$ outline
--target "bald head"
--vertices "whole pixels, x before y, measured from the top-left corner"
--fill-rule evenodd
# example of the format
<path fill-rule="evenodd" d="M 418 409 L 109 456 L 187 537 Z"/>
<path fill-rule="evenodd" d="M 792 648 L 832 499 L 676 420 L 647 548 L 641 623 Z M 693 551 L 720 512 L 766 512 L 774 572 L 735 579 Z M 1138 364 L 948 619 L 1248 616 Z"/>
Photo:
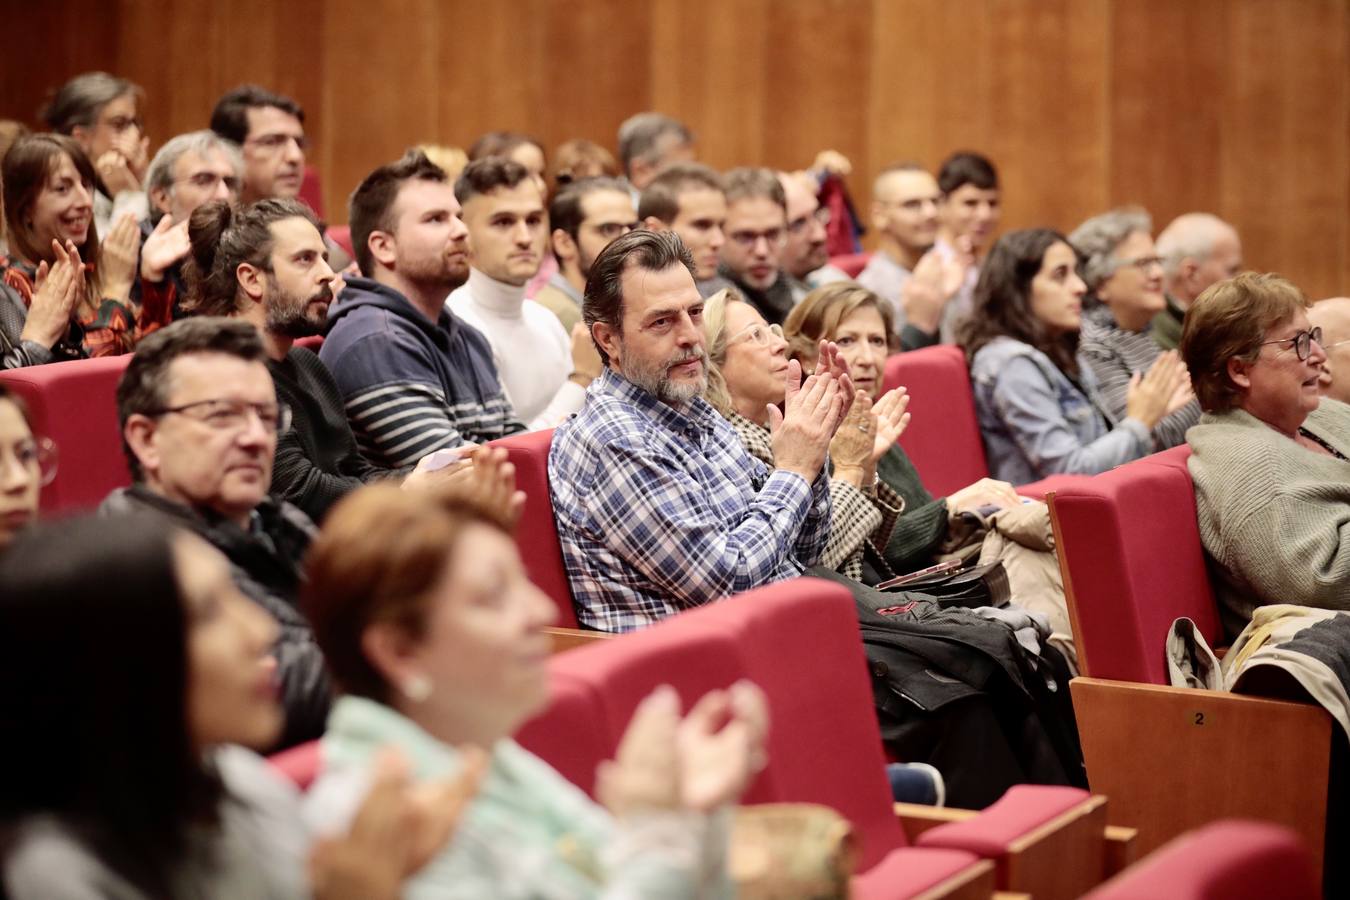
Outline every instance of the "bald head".
<path fill-rule="evenodd" d="M 925 170 L 909 163 L 884 169 L 873 184 L 873 221 L 882 238 L 883 248 L 901 257 L 901 261 L 910 267 L 936 241 L 938 226 L 938 203 L 941 195 L 936 179 Z"/>
<path fill-rule="evenodd" d="M 1319 327 L 1323 330 L 1322 345 L 1327 360 L 1324 364 L 1319 386 L 1322 395 L 1350 404 L 1350 297 L 1336 297 L 1318 301 L 1308 311 L 1308 317 L 1312 327 Z"/>
<path fill-rule="evenodd" d="M 1210 213 L 1194 212 L 1181 215 L 1168 224 L 1159 235 L 1155 246 L 1163 262 L 1166 290 L 1184 309 L 1211 284 L 1238 274 L 1242 267 L 1242 251 L 1237 231 L 1229 224 Z"/>

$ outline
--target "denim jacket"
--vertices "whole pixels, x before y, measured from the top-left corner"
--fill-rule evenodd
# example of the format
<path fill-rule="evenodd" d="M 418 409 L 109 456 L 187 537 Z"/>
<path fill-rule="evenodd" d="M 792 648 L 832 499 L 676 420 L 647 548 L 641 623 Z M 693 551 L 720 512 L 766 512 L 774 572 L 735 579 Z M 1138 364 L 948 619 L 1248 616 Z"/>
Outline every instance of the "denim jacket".
<path fill-rule="evenodd" d="M 1025 343 L 1003 336 L 986 345 L 973 357 L 971 374 L 978 418 L 992 476 L 1017 486 L 1056 474 L 1094 474 L 1143 456 L 1151 451 L 1151 434 L 1142 422 L 1129 417 L 1118 423 L 1108 419 L 1090 367 L 1082 361 L 1077 385 L 1043 353 Z"/>

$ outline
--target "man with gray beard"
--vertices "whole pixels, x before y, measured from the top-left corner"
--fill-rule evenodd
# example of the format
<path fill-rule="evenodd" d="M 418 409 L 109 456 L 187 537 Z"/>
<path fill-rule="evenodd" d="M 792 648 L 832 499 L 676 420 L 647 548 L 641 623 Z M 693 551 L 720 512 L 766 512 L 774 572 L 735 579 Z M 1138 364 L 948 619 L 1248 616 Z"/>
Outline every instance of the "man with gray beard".
<path fill-rule="evenodd" d="M 617 238 L 595 259 L 584 295 L 583 317 L 606 368 L 590 386 L 581 413 L 558 428 L 549 453 L 550 488 L 564 559 L 579 620 L 584 626 L 611 632 L 634 630 L 690 607 L 798 575 L 817 560 L 828 536 L 831 508 L 824 463 L 828 446 L 854 395 L 846 367 L 833 345 L 822 342 L 817 370 L 803 381 L 798 363 L 788 366 L 785 410 L 769 412 L 776 470 L 748 456 L 733 428 L 703 398 L 709 368 L 702 321 L 703 300 L 695 284 L 692 260 L 676 233 L 637 230 Z"/>

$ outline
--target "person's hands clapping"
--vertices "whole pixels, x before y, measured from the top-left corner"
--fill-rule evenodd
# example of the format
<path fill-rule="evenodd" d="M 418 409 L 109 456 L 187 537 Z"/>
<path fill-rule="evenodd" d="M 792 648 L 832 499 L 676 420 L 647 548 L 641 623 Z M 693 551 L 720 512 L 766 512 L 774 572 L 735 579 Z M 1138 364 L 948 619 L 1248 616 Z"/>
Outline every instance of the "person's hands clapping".
<path fill-rule="evenodd" d="M 73 315 L 83 298 L 85 291 L 84 267 L 77 247 L 69 240 L 64 247 L 54 238 L 52 248 L 57 261 L 51 267 L 44 261 L 39 265 L 36 275 L 36 289 L 20 336 L 21 340 L 34 342 L 48 348 L 57 344 L 66 333 Z"/>
<path fill-rule="evenodd" d="M 137 262 L 141 239 L 139 226 L 134 216 L 129 213 L 119 218 L 103 241 L 99 252 L 97 272 L 102 297 L 124 302 L 128 300 L 137 270 Z"/>
<path fill-rule="evenodd" d="M 1176 351 L 1167 351 L 1157 358 L 1146 374 L 1135 373 L 1130 380 L 1126 397 L 1126 415 L 1139 421 L 1151 430 L 1163 417 L 1188 403 L 1191 396 L 1188 373 Z"/>
<path fill-rule="evenodd" d="M 875 420 L 875 438 L 871 456 L 873 467 L 891 449 L 907 427 L 911 419 L 911 415 L 907 410 L 910 398 L 905 387 L 899 386 L 885 393 L 872 407 L 872 414 Z"/>
<path fill-rule="evenodd" d="M 704 695 L 679 725 L 677 740 L 680 775 L 680 796 L 685 809 L 707 812 L 737 801 L 767 761 L 764 745 L 768 728 L 768 705 L 762 691 L 750 681 L 735 682 L 727 691 L 714 690 Z M 725 722 L 718 730 L 714 725 Z"/>
<path fill-rule="evenodd" d="M 876 419 L 870 397 L 865 391 L 857 390 L 851 408 L 843 418 L 829 445 L 829 455 L 834 468 L 832 477 L 840 479 L 860 488 L 869 485 L 874 467 L 872 453 L 875 442 Z"/>
<path fill-rule="evenodd" d="M 840 381 L 830 375 L 814 374 L 802 381 L 800 362 L 791 360 L 785 374 L 785 403 L 782 413 L 772 404 L 767 409 L 775 462 L 778 469 L 798 473 L 811 484 L 819 473 L 830 443 L 845 412 Z"/>
<path fill-rule="evenodd" d="M 166 271 L 173 265 L 187 256 L 191 249 L 191 245 L 188 233 L 189 220 L 175 224 L 171 215 L 165 214 L 160 220 L 153 231 L 145 238 L 141 253 L 140 276 L 147 281 L 157 283 L 163 280 Z"/>
<path fill-rule="evenodd" d="M 613 760 L 604 761 L 597 767 L 596 798 L 617 817 L 641 811 L 678 809 L 681 802 L 679 756 L 676 742 L 679 734 L 679 697 L 671 686 L 661 685 L 639 703 L 621 739 Z"/>
<path fill-rule="evenodd" d="M 506 449 L 487 446 L 478 446 L 471 449 L 459 448 L 462 453 L 467 453 L 469 463 L 455 463 L 443 468 L 427 469 L 428 456 L 420 460 L 417 468 L 403 480 L 404 489 L 429 489 L 453 496 L 463 497 L 481 508 L 494 511 L 503 522 L 513 524 L 519 520 L 526 500 L 524 492 L 516 489 L 514 465 L 509 461 Z"/>

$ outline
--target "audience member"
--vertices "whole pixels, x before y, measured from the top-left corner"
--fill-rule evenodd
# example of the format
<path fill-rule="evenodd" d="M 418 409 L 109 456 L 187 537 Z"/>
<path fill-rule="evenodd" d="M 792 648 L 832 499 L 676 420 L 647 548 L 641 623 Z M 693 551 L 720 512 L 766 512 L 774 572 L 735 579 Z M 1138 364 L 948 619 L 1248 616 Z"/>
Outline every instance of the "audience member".
<path fill-rule="evenodd" d="M 250 323 L 195 316 L 162 329 L 141 343 L 117 387 L 117 402 L 126 456 L 134 486 L 114 491 L 99 508 L 104 515 L 153 514 L 205 539 L 229 559 L 238 588 L 281 624 L 276 656 L 286 718 L 281 747 L 312 739 L 321 734 L 330 699 L 323 661 L 308 624 L 295 607 L 302 576 L 301 563 L 314 531 L 311 521 L 293 505 L 268 497 L 277 436 L 287 430 L 291 411 L 277 402 L 260 335 Z"/>
<path fill-rule="evenodd" d="M 193 312 L 198 315 L 237 316 L 253 324 L 262 336 L 278 401 L 292 411 L 292 427 L 278 436 L 270 493 L 294 504 L 319 523 L 333 503 L 364 482 L 403 474 L 373 465 L 361 456 L 344 411 L 341 393 L 330 372 L 310 349 L 294 346 L 295 339 L 322 333 L 332 297 L 333 272 L 326 262 L 323 240 L 314 213 L 299 200 L 263 200 L 242 209 L 220 201 L 206 205 L 192 219 Z M 425 468 L 432 460 L 425 456 L 418 469 L 407 475 L 404 485 L 415 486 L 438 478 Z M 434 471 L 448 475 L 450 467 Z"/>
<path fill-rule="evenodd" d="M 970 314 L 973 303 L 973 292 L 979 273 L 978 262 L 988 253 L 1001 218 L 1001 190 L 996 168 L 988 158 L 978 153 L 963 151 L 950 155 L 939 168 L 937 179 L 940 195 L 938 206 L 939 229 L 934 248 L 945 261 L 960 261 L 969 256 L 971 260 L 957 294 L 946 306 L 941 325 L 941 338 L 944 343 L 954 343 L 958 320 Z"/>
<path fill-rule="evenodd" d="M 11 255 L 0 294 L 0 330 L 4 330 L 5 367 L 11 367 L 130 352 L 139 338 L 168 321 L 172 310 L 161 300 L 136 303 L 131 296 L 135 281 L 140 234 L 135 218 L 124 214 L 102 244 L 92 220 L 92 200 L 96 175 L 86 156 L 72 138 L 49 134 L 36 134 L 17 140 L 0 165 Z M 50 272 L 66 264 L 75 265 L 81 275 L 61 291 L 43 290 L 41 284 Z"/>
<path fill-rule="evenodd" d="M 569 140 L 558 146 L 553 155 L 550 177 L 551 190 L 554 196 L 569 183 L 583 179 L 603 176 L 613 178 L 620 174 L 618 166 L 612 154 L 606 149 L 593 141 L 578 138 Z"/>
<path fill-rule="evenodd" d="M 581 407 L 586 387 L 599 372 L 600 363 L 585 328 L 573 328 L 570 336 L 550 310 L 525 296 L 526 285 L 538 270 L 548 235 L 548 222 L 539 185 L 522 165 L 501 157 L 486 157 L 470 163 L 456 184 L 455 192 L 462 205 L 473 261 L 467 282 L 450 294 L 445 308 L 486 337 L 492 351 L 492 361 L 508 399 L 518 416 L 532 429 L 550 428 Z"/>
<path fill-rule="evenodd" d="M 147 215 L 146 195 L 142 188 L 147 166 L 149 138 L 145 135 L 141 114 L 144 92 L 137 84 L 102 72 L 90 72 L 72 78 L 55 91 L 50 102 L 42 112 L 42 118 L 53 132 L 72 137 L 81 147 L 97 174 L 94 199 L 94 223 L 99 234 L 109 235 L 114 224 L 128 213 L 138 220 Z"/>
<path fill-rule="evenodd" d="M 1076 254 L 1066 238 L 1050 229 L 1032 229 L 1005 234 L 994 246 L 983 265 L 972 316 L 963 324 L 959 337 L 970 364 L 979 421 L 992 474 L 1016 486 L 1059 473 L 1095 474 L 1152 452 L 1152 429 L 1158 421 L 1190 401 L 1185 372 L 1174 357 L 1165 356 L 1143 376 L 1133 378 L 1126 392 L 1124 419 L 1110 418 L 1090 366 L 1077 353 L 1085 284 L 1078 274 Z"/>
<path fill-rule="evenodd" d="M 618 151 L 624 174 L 636 193 L 643 191 L 652 180 L 672 164 L 692 161 L 696 158 L 694 134 L 687 126 L 675 119 L 656 112 L 641 112 L 630 117 L 621 124 L 618 131 Z"/>
<path fill-rule="evenodd" d="M 352 195 L 349 215 L 353 245 L 363 278 L 351 278 L 330 315 L 331 327 L 319 354 L 342 392 L 349 420 L 363 454 L 375 464 L 390 468 L 410 467 L 432 451 L 485 442 L 523 430 L 499 384 L 487 338 L 446 309 L 446 296 L 466 281 L 469 272 L 467 234 L 453 190 L 442 170 L 416 150 L 371 172 Z"/>
<path fill-rule="evenodd" d="M 826 245 L 829 210 L 821 207 L 816 194 L 816 181 L 803 173 L 778 172 L 778 177 L 785 194 L 787 221 L 786 238 L 781 255 L 782 266 L 788 277 L 796 302 L 812 290 L 825 284 L 849 279 L 847 274 L 830 264 Z"/>
<path fill-rule="evenodd" d="M 1164 310 L 1163 270 L 1150 236 L 1151 220 L 1145 211 L 1122 207 L 1084 221 L 1068 238 L 1080 259 L 1080 270 L 1089 293 L 1097 302 L 1082 314 L 1079 354 L 1092 368 L 1104 410 L 1109 419 L 1116 422 L 1126 416 L 1126 396 L 1133 382 L 1158 363 L 1163 352 L 1152 338 L 1149 325 Z M 1199 420 L 1200 410 L 1196 402 L 1191 402 L 1163 418 L 1152 429 L 1153 449 L 1162 450 L 1184 443 L 1186 431 Z"/>
<path fill-rule="evenodd" d="M 793 288 L 781 264 L 781 257 L 788 241 L 786 196 L 777 176 L 771 169 L 744 167 L 728 171 L 724 180 L 727 211 L 725 230 L 727 239 L 722 248 L 719 274 L 726 279 L 772 324 L 781 324 L 795 303 Z"/>
<path fill-rule="evenodd" d="M 880 244 L 857 280 L 892 306 L 900 349 L 909 350 L 937 343 L 946 305 L 960 291 L 970 259 L 964 250 L 948 259 L 932 251 L 938 235 L 941 192 L 933 176 L 916 163 L 899 163 L 883 169 L 874 183 L 872 213 Z"/>
<path fill-rule="evenodd" d="M 1280 603 L 1339 610 L 1350 610 L 1350 557 L 1342 524 L 1350 497 L 1350 406 L 1318 395 L 1318 374 L 1325 359 L 1320 330 L 1309 322 L 1307 299 L 1297 287 L 1277 275 L 1246 273 L 1211 286 L 1191 305 L 1185 316 L 1181 348 L 1205 414 L 1187 436 L 1193 452 L 1188 464 L 1195 488 L 1200 537 L 1212 561 L 1225 636 L 1233 640 L 1247 625 L 1258 607 Z"/>
<path fill-rule="evenodd" d="M 402 883 L 443 846 L 474 786 L 472 776 L 413 789 L 401 759 L 386 759 L 349 832 L 310 849 L 295 788 L 252 751 L 272 745 L 283 721 L 274 693 L 275 664 L 268 654 L 277 627 L 233 587 L 222 556 L 198 538 L 151 519 L 129 523 L 83 518 L 18 538 L 11 557 L 0 561 L 0 673 L 7 688 L 0 700 L 0 718 L 24 739 L 3 742 L 0 793 L 0 892 L 12 900 L 44 900 L 55 897 L 113 897 L 129 900 L 172 897 L 297 897 L 393 899 L 402 895 Z"/>
<path fill-rule="evenodd" d="M 539 188 L 541 195 L 547 195 L 547 185 L 545 178 L 547 163 L 543 145 L 533 138 L 520 134 L 503 131 L 485 133 L 471 146 L 468 155 L 468 162 L 474 162 L 491 156 L 508 159 L 524 167 Z"/>
<path fill-rule="evenodd" d="M 1323 330 L 1323 340 L 1319 342 L 1326 358 L 1322 364 L 1319 386 L 1321 396 L 1350 403 L 1350 297 L 1335 297 L 1321 300 L 1312 305 L 1308 311 L 1310 324 Z"/>
<path fill-rule="evenodd" d="M 598 805 L 542 761 L 515 743 L 510 736 L 546 704 L 550 638 L 542 629 L 553 621 L 556 607 L 529 580 L 500 513 L 475 503 L 370 487 L 342 501 L 316 544 L 305 602 L 343 695 L 336 704 L 323 743 L 325 771 L 310 793 L 308 814 L 321 830 L 341 826 L 364 789 L 366 768 L 383 746 L 393 745 L 414 761 L 420 774 L 443 778 L 461 772 L 466 749 L 483 748 L 491 759 L 480 798 L 470 806 L 456 838 L 408 888 L 417 896 L 678 896 L 727 895 L 727 807 L 734 803 L 763 762 L 767 707 L 761 691 L 745 681 L 709 693 L 682 717 L 674 690 L 662 686 L 638 706 L 615 756 L 597 772 Z"/>
<path fill-rule="evenodd" d="M 1242 268 L 1242 251 L 1239 236 L 1232 226 L 1212 214 L 1195 212 L 1178 216 L 1159 234 L 1156 251 L 1162 261 L 1165 276 L 1166 308 L 1152 319 L 1152 336 L 1163 350 L 1178 349 L 1185 312 L 1202 292 L 1217 281 L 1235 276 Z"/>
<path fill-rule="evenodd" d="M 38 514 L 40 489 L 54 478 L 56 471 L 56 449 L 52 441 L 34 434 L 27 410 L 21 398 L 0 383 L 0 552 L 10 543 L 17 533 L 36 520 Z"/>
<path fill-rule="evenodd" d="M 726 214 L 727 210 L 723 182 L 718 173 L 706 166 L 691 162 L 673 164 L 649 182 L 642 192 L 638 206 L 638 217 L 643 226 L 654 231 L 671 230 L 677 234 L 694 261 L 696 286 L 704 298 L 731 285 L 717 273 L 725 238 Z"/>
<path fill-rule="evenodd" d="M 622 183 L 610 177 L 597 176 L 572 180 L 560 189 L 548 207 L 552 250 L 559 269 L 533 299 L 554 313 L 569 333 L 580 323 L 583 291 L 595 258 L 610 241 L 638 226 L 631 195 Z"/>
<path fill-rule="evenodd" d="M 146 188 L 151 204 L 150 216 L 141 222 L 143 244 L 139 272 L 142 284 L 163 284 L 170 293 L 175 318 L 181 318 L 187 291 L 181 266 L 189 254 L 188 221 L 193 211 L 203 204 L 214 200 L 237 201 L 243 174 L 243 158 L 238 146 L 209 130 L 201 130 L 174 137 L 163 145 L 152 160 L 146 178 Z"/>
<path fill-rule="evenodd" d="M 248 203 L 267 198 L 293 199 L 299 195 L 303 183 L 307 142 L 304 131 L 304 110 L 292 99 L 269 91 L 256 85 L 243 85 L 228 92 L 219 99 L 210 117 L 210 130 L 240 146 L 244 160 L 244 175 L 240 195 L 242 201 Z"/>
<path fill-rule="evenodd" d="M 821 474 L 827 448 L 852 392 L 841 362 L 827 348 L 815 373 L 802 385 L 797 364 L 788 369 L 785 412 L 771 418 L 776 471 L 747 456 L 731 426 L 702 398 L 707 382 L 702 318 L 703 301 L 693 283 L 692 262 L 676 235 L 639 230 L 618 238 L 602 252 L 593 269 L 582 311 L 607 368 L 589 391 L 582 413 L 557 428 L 549 455 L 549 482 L 570 586 L 582 625 L 608 631 L 629 631 L 691 607 L 798 574 L 816 561 L 828 538 L 830 510 L 828 479 Z"/>

